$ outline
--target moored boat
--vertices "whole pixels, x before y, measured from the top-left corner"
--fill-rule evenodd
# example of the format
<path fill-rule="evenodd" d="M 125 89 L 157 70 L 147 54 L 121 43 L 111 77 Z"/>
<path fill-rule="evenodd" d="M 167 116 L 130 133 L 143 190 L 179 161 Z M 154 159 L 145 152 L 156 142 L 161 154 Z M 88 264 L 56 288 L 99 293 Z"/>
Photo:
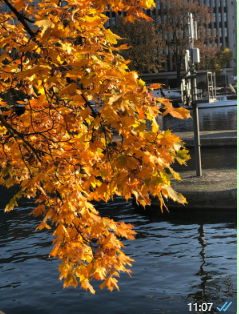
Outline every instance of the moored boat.
<path fill-rule="evenodd" d="M 212 100 L 208 102 L 199 102 L 198 105 L 198 109 L 202 109 L 218 107 L 222 107 L 237 106 L 237 99 L 228 99 L 226 95 L 225 97 L 224 95 L 222 96 L 216 96 L 216 98 L 214 101 Z M 182 104 L 182 107 L 188 109 L 192 109 L 192 106 L 186 106 Z"/>

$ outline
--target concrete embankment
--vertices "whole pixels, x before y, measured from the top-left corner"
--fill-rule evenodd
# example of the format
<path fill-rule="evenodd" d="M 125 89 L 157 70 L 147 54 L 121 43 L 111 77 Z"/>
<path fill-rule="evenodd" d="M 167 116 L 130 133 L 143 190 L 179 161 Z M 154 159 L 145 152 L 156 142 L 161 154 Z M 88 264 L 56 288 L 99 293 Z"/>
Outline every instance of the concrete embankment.
<path fill-rule="evenodd" d="M 208 169 L 203 171 L 202 177 L 195 176 L 195 171 L 185 171 L 180 173 L 182 180 L 181 182 L 172 178 L 171 183 L 172 187 L 178 192 L 182 194 L 187 200 L 188 204 L 182 205 L 172 201 L 168 201 L 167 205 L 169 209 L 175 208 L 182 209 L 208 209 L 206 210 L 217 209 L 236 210 L 237 206 L 237 173 L 236 169 Z M 157 199 L 152 197 L 152 205 L 153 207 L 157 206 L 158 207 L 160 203 Z"/>

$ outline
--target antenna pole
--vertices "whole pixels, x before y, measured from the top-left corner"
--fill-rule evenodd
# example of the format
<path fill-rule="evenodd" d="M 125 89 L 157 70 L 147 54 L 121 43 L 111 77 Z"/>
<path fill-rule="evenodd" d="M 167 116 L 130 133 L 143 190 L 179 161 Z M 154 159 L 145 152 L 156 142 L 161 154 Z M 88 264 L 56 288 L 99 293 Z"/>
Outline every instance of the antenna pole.
<path fill-rule="evenodd" d="M 198 110 L 197 97 L 197 92 L 196 73 L 194 65 L 193 54 L 194 42 L 194 38 L 198 38 L 196 33 L 197 31 L 196 26 L 194 31 L 194 27 L 193 18 L 191 13 L 189 14 L 188 12 L 188 27 L 189 39 L 190 61 L 190 65 L 191 87 L 191 97 L 190 101 L 193 108 L 193 112 L 194 132 L 195 152 L 196 174 L 198 176 L 202 176 L 201 159 L 200 139 L 199 122 Z"/>

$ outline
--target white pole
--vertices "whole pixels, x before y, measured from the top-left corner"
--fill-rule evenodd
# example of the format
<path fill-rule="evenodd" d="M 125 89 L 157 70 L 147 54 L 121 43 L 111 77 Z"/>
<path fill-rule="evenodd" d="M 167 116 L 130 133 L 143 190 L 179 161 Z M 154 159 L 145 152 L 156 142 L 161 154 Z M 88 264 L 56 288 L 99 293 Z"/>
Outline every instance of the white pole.
<path fill-rule="evenodd" d="M 193 33 L 194 26 L 192 14 L 190 12 L 189 19 L 189 23 L 188 23 L 190 35 L 189 41 L 190 55 L 190 65 L 191 87 L 191 104 L 193 108 L 193 113 L 194 131 L 195 151 L 195 155 L 196 175 L 198 176 L 202 176 L 201 160 L 200 139 L 199 120 L 198 109 L 198 105 L 196 101 L 197 99 L 197 95 L 196 74 L 193 59 L 194 37 L 194 31 Z"/>
<path fill-rule="evenodd" d="M 194 33 L 193 20 L 192 13 L 190 13 L 190 36 L 192 40 L 194 37 Z"/>

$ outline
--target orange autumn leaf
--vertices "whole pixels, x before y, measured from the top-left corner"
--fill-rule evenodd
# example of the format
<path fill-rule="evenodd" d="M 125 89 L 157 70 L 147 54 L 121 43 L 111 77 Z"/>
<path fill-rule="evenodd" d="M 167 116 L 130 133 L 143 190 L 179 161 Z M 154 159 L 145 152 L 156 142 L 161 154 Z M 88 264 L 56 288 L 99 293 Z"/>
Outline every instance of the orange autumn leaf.
<path fill-rule="evenodd" d="M 150 85 L 149 88 L 150 89 L 157 89 L 161 88 L 162 84 L 163 85 L 165 84 L 154 83 Z"/>
<path fill-rule="evenodd" d="M 102 289 L 103 289 L 107 286 L 110 291 L 111 291 L 115 288 L 117 288 L 118 291 L 119 289 L 119 288 L 117 284 L 118 281 L 114 278 L 112 277 L 108 277 L 105 281 L 100 287 Z"/>
<path fill-rule="evenodd" d="M 35 208 L 32 212 L 33 215 L 36 216 L 43 214 L 45 211 L 45 207 L 43 204 Z"/>
<path fill-rule="evenodd" d="M 139 112 L 139 116 L 141 119 L 145 119 L 146 117 L 142 109 L 142 108 L 137 106 L 138 112 Z"/>

